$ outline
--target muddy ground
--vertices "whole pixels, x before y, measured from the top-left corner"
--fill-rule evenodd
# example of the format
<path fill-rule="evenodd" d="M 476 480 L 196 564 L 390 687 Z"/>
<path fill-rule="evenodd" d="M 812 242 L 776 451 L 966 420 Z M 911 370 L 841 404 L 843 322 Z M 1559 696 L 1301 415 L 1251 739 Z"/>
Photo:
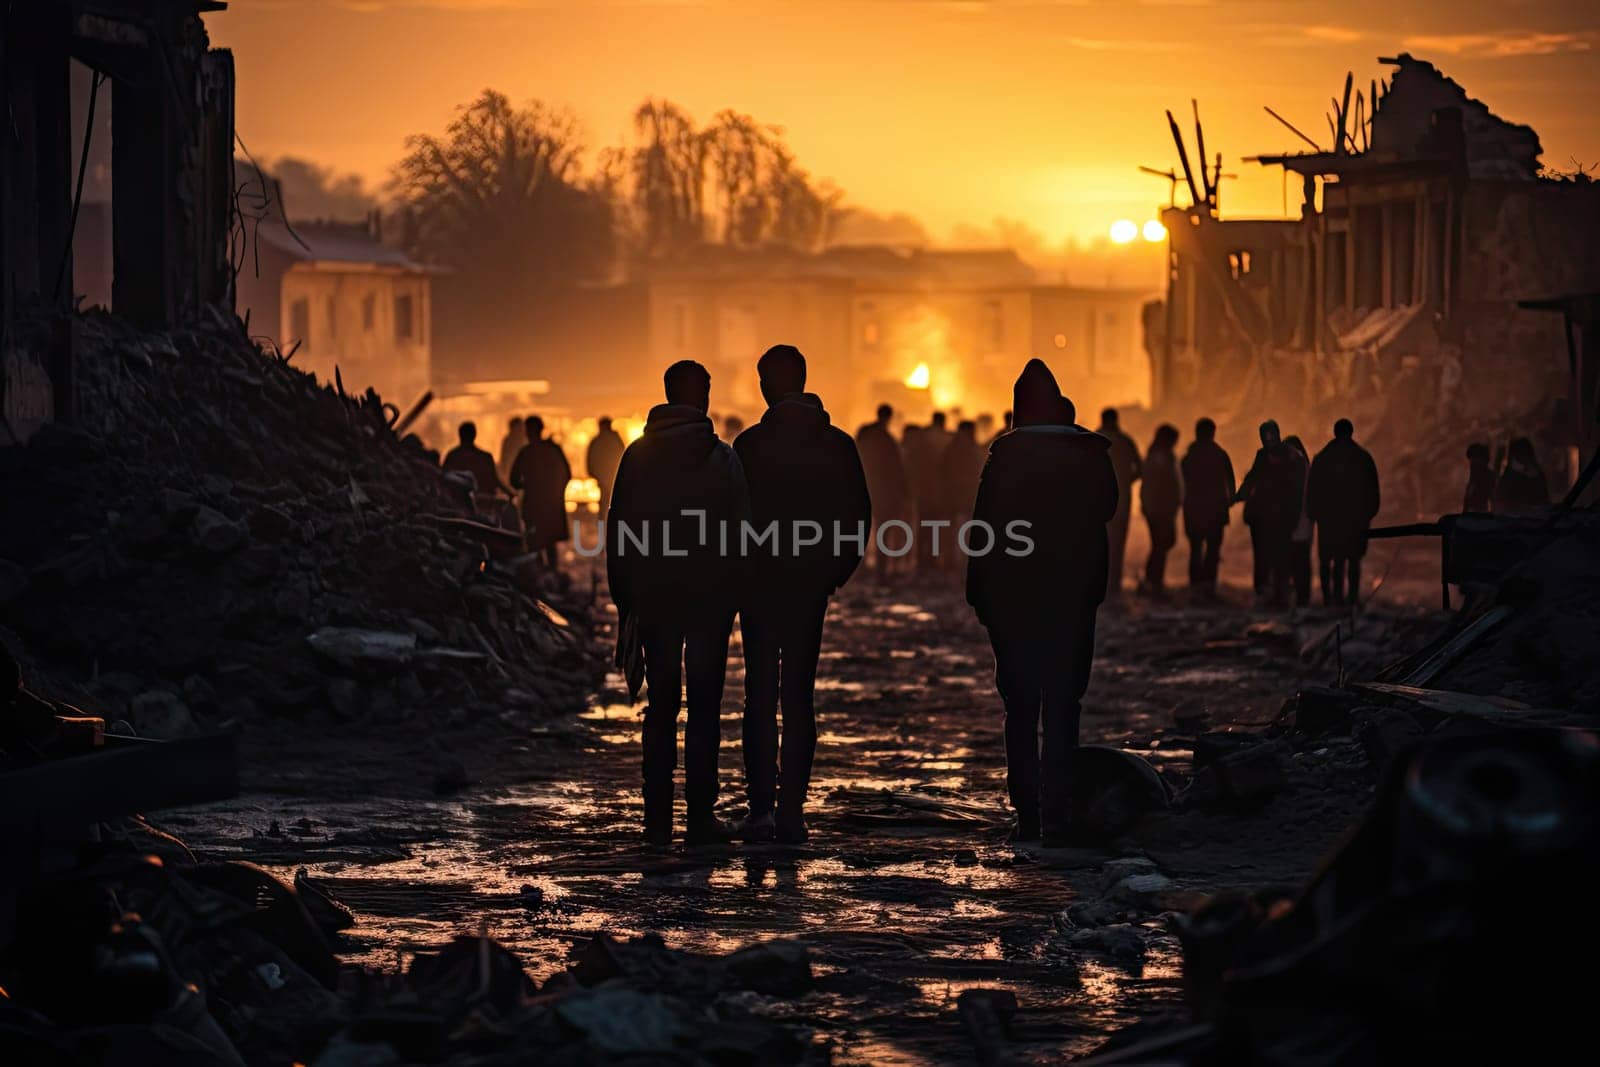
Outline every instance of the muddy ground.
<path fill-rule="evenodd" d="M 1178 1007 L 1180 956 L 1160 914 L 1190 892 L 1300 882 L 1368 800 L 1372 777 L 1358 754 L 1335 747 L 1293 752 L 1292 786 L 1257 812 L 1185 812 L 1151 818 L 1108 850 L 1015 848 L 1006 844 L 1001 721 L 987 640 L 951 582 L 885 591 L 858 579 L 833 603 L 818 682 L 819 739 L 807 845 L 649 851 L 640 842 L 638 713 L 612 685 L 578 719 L 530 722 L 522 712 L 441 732 L 395 727 L 376 737 L 306 738 L 288 723 L 246 736 L 247 771 L 247 793 L 233 802 L 169 815 L 163 822 L 203 853 L 318 875 L 361 919 L 341 948 L 348 960 L 386 967 L 461 930 L 486 930 L 514 949 L 539 979 L 562 968 L 571 949 L 601 930 L 622 936 L 656 930 L 673 946 L 721 951 L 766 937 L 801 937 L 813 948 L 819 990 L 763 1009 L 812 1029 L 838 1062 L 961 1062 L 974 1054 L 954 1009 L 958 992 L 976 985 L 1013 990 L 1020 1004 L 1012 1052 L 1024 1061 L 1051 1062 L 1090 1051 L 1119 1027 Z M 1358 624 L 1345 620 L 1336 657 L 1326 636 L 1338 618 L 1315 609 L 1292 616 L 1256 612 L 1243 582 L 1244 553 L 1234 550 L 1222 604 L 1202 606 L 1137 600 L 1102 611 L 1094 679 L 1085 705 L 1084 738 L 1142 753 L 1181 791 L 1197 733 L 1264 728 L 1301 684 L 1324 683 L 1401 653 L 1437 610 L 1436 559 L 1420 548 L 1394 566 L 1387 550 L 1369 562 L 1368 584 L 1380 587 Z M 736 637 L 724 710 L 721 765 L 725 815 L 742 814 L 739 720 L 743 679 Z M 1138 900 L 1107 887 L 1148 859 L 1169 879 Z"/>

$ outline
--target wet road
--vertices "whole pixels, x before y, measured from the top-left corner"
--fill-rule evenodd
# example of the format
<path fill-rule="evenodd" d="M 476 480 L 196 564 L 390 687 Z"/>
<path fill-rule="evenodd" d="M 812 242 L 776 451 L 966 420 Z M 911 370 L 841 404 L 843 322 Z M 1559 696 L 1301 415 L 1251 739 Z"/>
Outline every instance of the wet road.
<path fill-rule="evenodd" d="M 1014 1031 L 1018 1056 L 1041 1063 L 1088 1052 L 1116 1027 L 1177 1000 L 1178 955 L 1157 917 L 1145 920 L 1143 962 L 1122 964 L 1068 947 L 1062 909 L 1100 891 L 1105 853 L 1007 847 L 1000 717 L 987 641 L 954 589 L 889 592 L 851 587 L 831 609 L 818 685 L 819 742 L 806 847 L 742 846 L 661 853 L 640 846 L 639 711 L 603 692 L 580 720 L 515 727 L 499 746 L 502 766 L 520 769 L 508 782 L 439 800 L 360 795 L 329 803 L 305 788 L 269 793 L 167 819 L 172 829 L 209 854 L 247 858 L 289 875 L 300 866 L 321 877 L 361 918 L 345 945 L 350 959 L 388 967 L 462 929 L 484 928 L 519 952 L 537 978 L 562 969 L 571 948 L 601 930 L 620 937 L 655 930 L 674 946 L 719 952 L 770 937 L 802 937 L 812 948 L 820 981 L 816 994 L 765 1005 L 773 1015 L 815 1027 L 840 1062 L 970 1061 L 973 1051 L 954 1013 L 955 994 L 973 985 L 1009 989 L 1022 1005 Z M 1240 607 L 1154 609 L 1139 602 L 1101 615 L 1096 672 L 1085 709 L 1084 738 L 1140 751 L 1160 768 L 1182 769 L 1190 755 L 1176 722 L 1218 728 L 1270 719 L 1303 675 L 1292 626 L 1257 620 Z M 721 759 L 724 815 L 742 815 L 739 710 L 743 685 L 736 640 L 725 702 Z"/>

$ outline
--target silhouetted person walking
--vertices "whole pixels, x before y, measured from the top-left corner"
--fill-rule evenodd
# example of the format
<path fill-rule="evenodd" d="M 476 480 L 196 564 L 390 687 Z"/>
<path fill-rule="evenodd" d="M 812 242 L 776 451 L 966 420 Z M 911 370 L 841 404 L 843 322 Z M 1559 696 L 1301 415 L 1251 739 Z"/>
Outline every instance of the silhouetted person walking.
<path fill-rule="evenodd" d="M 941 460 L 940 481 L 945 502 L 944 511 L 953 524 L 947 536 L 953 538 L 960 527 L 969 517 L 986 457 L 985 448 L 978 442 L 976 422 L 972 420 L 964 420 L 960 423 Z M 942 545 L 948 538 L 941 538 Z"/>
<path fill-rule="evenodd" d="M 1294 453 L 1299 466 L 1302 486 L 1300 513 L 1290 537 L 1289 570 L 1295 606 L 1300 607 L 1308 606 L 1311 601 L 1311 555 L 1314 525 L 1309 512 L 1309 476 L 1311 461 L 1304 444 L 1297 435 L 1290 435 L 1284 442 Z"/>
<path fill-rule="evenodd" d="M 945 412 L 935 410 L 928 425 L 914 430 L 907 428 L 904 443 L 907 470 L 915 499 L 918 523 L 950 521 L 945 511 L 945 499 L 940 479 L 943 455 L 953 436 L 947 427 Z M 916 556 L 919 573 L 930 573 L 937 569 L 940 561 L 933 553 L 932 530 L 919 527 L 916 545 Z M 947 530 L 939 539 L 941 547 L 949 540 Z"/>
<path fill-rule="evenodd" d="M 746 669 L 743 741 L 750 812 L 739 828 L 740 837 L 799 843 L 808 837 L 803 812 L 816 746 L 814 686 L 828 599 L 860 565 L 873 510 L 856 445 L 848 433 L 834 427 L 818 396 L 805 392 L 806 364 L 803 355 L 792 345 L 777 345 L 764 352 L 757 365 L 762 394 L 769 405 L 761 420 L 733 443 L 749 479 L 752 524 L 759 531 L 776 522 L 778 535 L 772 549 L 753 549 L 740 610 Z M 782 744 L 780 761 L 777 713 L 782 706 Z"/>
<path fill-rule="evenodd" d="M 1121 592 L 1125 551 L 1131 512 L 1133 485 L 1141 476 L 1141 459 L 1136 443 L 1120 429 L 1119 415 L 1116 409 L 1107 407 L 1102 412 L 1098 434 L 1109 442 L 1109 456 L 1116 478 L 1119 493 L 1117 509 L 1108 526 L 1109 551 L 1108 564 L 1108 595 L 1113 598 L 1119 597 Z"/>
<path fill-rule="evenodd" d="M 1462 509 L 1464 513 L 1487 513 L 1492 510 L 1497 480 L 1494 468 L 1491 464 L 1490 450 L 1485 443 L 1472 443 L 1465 454 L 1469 464 L 1469 475 L 1464 493 Z"/>
<path fill-rule="evenodd" d="M 877 529 L 886 521 L 911 519 L 910 489 L 901 450 L 890 429 L 893 413 L 891 405 L 882 404 L 876 409 L 876 421 L 863 425 L 857 432 L 855 441 L 871 498 L 873 517 L 872 543 L 877 544 Z M 875 555 L 879 580 L 886 580 L 891 560 L 881 552 Z"/>
<path fill-rule="evenodd" d="M 1054 378 L 1042 361 L 1029 360 L 1014 386 L 1015 430 L 995 439 L 983 471 L 973 512 L 974 521 L 986 523 L 995 534 L 994 550 L 980 555 L 974 542 L 967 569 L 967 599 L 989 632 L 995 656 L 997 688 L 1004 704 L 1008 792 L 1017 817 L 1016 839 L 1063 840 L 1071 816 L 1065 787 L 1071 753 L 1077 747 L 1081 701 L 1090 679 L 1097 608 L 1107 596 L 1108 523 L 1117 509 L 1119 493 L 1105 438 L 1061 421 L 1066 408 Z M 1009 540 L 1013 530 L 1020 530 L 1029 544 Z"/>
<path fill-rule="evenodd" d="M 719 722 L 730 634 L 741 573 L 737 553 L 719 551 L 719 524 L 726 522 L 733 538 L 750 512 L 743 468 L 732 448 L 718 439 L 708 413 L 710 376 L 701 364 L 680 360 L 664 376 L 666 402 L 650 409 L 643 435 L 626 449 L 619 468 L 606 528 L 608 576 L 621 627 L 636 622 L 643 653 L 648 694 L 643 733 L 645 836 L 653 845 L 670 842 L 678 714 L 686 680 L 688 712 L 685 733 L 685 790 L 688 817 L 687 842 L 692 845 L 721 841 L 727 836 L 714 814 L 718 793 Z"/>
<path fill-rule="evenodd" d="M 1196 423 L 1194 440 L 1186 451 L 1181 467 L 1185 491 L 1183 506 L 1185 532 L 1189 542 L 1189 581 L 1191 592 L 1206 597 L 1215 597 L 1223 533 L 1236 492 L 1235 476 L 1230 457 L 1215 441 L 1215 422 L 1203 416 Z"/>
<path fill-rule="evenodd" d="M 502 481 L 508 481 L 514 461 L 526 442 L 523 416 L 512 416 L 508 421 L 507 431 L 502 439 L 497 464 L 497 473 Z"/>
<path fill-rule="evenodd" d="M 1140 497 L 1142 511 L 1148 528 L 1151 545 L 1141 589 L 1145 594 L 1155 598 L 1165 598 L 1165 577 L 1167 557 L 1177 538 L 1177 516 L 1183 501 L 1184 486 L 1175 449 L 1179 436 L 1178 428 L 1164 423 L 1157 430 L 1142 465 Z"/>
<path fill-rule="evenodd" d="M 1366 548 L 1366 532 L 1381 506 L 1377 468 L 1370 454 L 1353 440 L 1353 427 L 1349 419 L 1339 419 L 1333 426 L 1334 439 L 1320 451 L 1310 467 L 1307 510 L 1316 523 L 1324 604 L 1355 606 L 1359 601 L 1361 564 Z"/>
<path fill-rule="evenodd" d="M 1236 497 L 1245 502 L 1244 520 L 1251 530 L 1254 570 L 1254 586 L 1258 600 L 1280 608 L 1286 604 L 1289 584 L 1289 564 L 1291 536 L 1302 506 L 1303 484 L 1298 458 L 1282 441 L 1277 423 L 1270 419 L 1260 425 L 1261 445 Z"/>
<path fill-rule="evenodd" d="M 612 420 L 609 416 L 602 416 L 597 421 L 597 431 L 586 452 L 585 467 L 588 476 L 595 479 L 600 494 L 598 515 L 602 518 L 608 513 L 618 467 L 625 448 L 623 440 L 613 427 Z"/>
<path fill-rule="evenodd" d="M 463 421 L 458 428 L 459 443 L 446 454 L 442 462 L 442 469 L 449 471 L 463 471 L 473 475 L 476 495 L 487 497 L 499 492 L 509 496 L 513 495 L 510 489 L 500 479 L 494 457 L 475 443 L 477 430 L 474 421 Z"/>
<path fill-rule="evenodd" d="M 522 490 L 521 510 L 528 549 L 542 555 L 546 566 L 553 569 L 557 566 L 557 546 L 571 536 L 565 505 L 565 491 L 571 476 L 570 466 L 560 445 L 543 435 L 543 420 L 531 414 L 524 422 L 528 443 L 518 454 L 511 472 L 511 487 Z"/>
<path fill-rule="evenodd" d="M 1498 478 L 1493 499 L 1493 510 L 1498 513 L 1524 513 L 1550 504 L 1548 483 L 1531 440 L 1520 436 L 1509 443 L 1505 468 Z"/>

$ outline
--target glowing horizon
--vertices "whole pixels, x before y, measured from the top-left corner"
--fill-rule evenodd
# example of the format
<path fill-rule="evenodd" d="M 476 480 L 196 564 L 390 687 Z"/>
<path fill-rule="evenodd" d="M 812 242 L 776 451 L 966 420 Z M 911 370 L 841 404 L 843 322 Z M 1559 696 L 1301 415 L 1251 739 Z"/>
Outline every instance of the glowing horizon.
<path fill-rule="evenodd" d="M 1328 97 L 1352 70 L 1359 85 L 1388 72 L 1375 58 L 1406 50 L 1432 61 L 1500 115 L 1538 129 L 1549 165 L 1600 162 L 1600 115 L 1586 105 L 1600 79 L 1600 7 L 1570 0 L 1512 9 L 1486 0 L 1412 6 L 1352 0 L 1332 26 L 1325 7 L 1289 0 L 1268 9 L 1238 0 L 1138 4 L 909 1 L 874 5 L 702 2 L 557 4 L 519 0 L 237 0 L 228 10 L 205 17 L 215 44 L 236 51 L 238 131 L 257 157 L 297 156 L 358 176 L 380 189 L 410 134 L 441 131 L 455 108 L 489 86 L 521 102 L 535 97 L 574 109 L 592 152 L 627 139 L 632 109 L 646 97 L 667 97 L 703 120 L 728 107 L 781 127 L 801 167 L 845 190 L 846 203 L 886 215 L 905 212 L 920 221 L 934 240 L 955 244 L 997 243 L 994 219 L 1018 220 L 1050 245 L 1104 242 L 1111 221 L 1145 221 L 1168 202 L 1169 183 L 1136 170 L 1177 166 L 1163 111 L 1172 108 L 1195 155 L 1190 99 L 1198 96 L 1209 158 L 1222 151 L 1224 214 L 1270 216 L 1297 213 L 1299 184 L 1241 157 L 1306 147 L 1261 109 L 1269 103 L 1314 137 L 1322 137 Z"/>

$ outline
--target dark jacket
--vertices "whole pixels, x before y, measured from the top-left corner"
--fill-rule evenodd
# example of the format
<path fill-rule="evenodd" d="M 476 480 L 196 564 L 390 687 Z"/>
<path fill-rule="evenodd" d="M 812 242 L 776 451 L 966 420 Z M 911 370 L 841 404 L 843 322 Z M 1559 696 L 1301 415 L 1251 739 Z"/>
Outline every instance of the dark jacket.
<path fill-rule="evenodd" d="M 1489 464 L 1473 462 L 1469 467 L 1469 477 L 1464 494 L 1462 510 L 1466 513 L 1489 513 L 1492 509 L 1497 483 L 1496 473 Z"/>
<path fill-rule="evenodd" d="M 969 541 L 975 553 L 967 562 L 967 599 L 987 627 L 1038 626 L 1104 600 L 1108 570 L 1107 524 L 1118 509 L 1119 491 L 1105 438 L 1076 426 L 1040 425 L 1024 427 L 999 436 L 992 444 L 981 478 L 972 517 L 992 527 L 996 545 L 985 555 L 975 554 L 984 544 L 977 533 Z M 1016 530 L 1032 543 L 1031 549 L 1007 532 L 1014 521 L 1029 524 Z"/>
<path fill-rule="evenodd" d="M 941 459 L 940 482 L 944 499 L 944 512 L 952 517 L 969 512 L 972 507 L 983 468 L 986 462 L 985 450 L 974 437 L 958 431 L 947 446 Z"/>
<path fill-rule="evenodd" d="M 598 432 L 589 445 L 586 454 L 586 473 L 602 486 L 610 486 L 613 482 L 625 447 L 619 434 L 613 428 Z"/>
<path fill-rule="evenodd" d="M 1124 504 L 1131 502 L 1134 482 L 1142 476 L 1142 463 L 1138 447 L 1132 438 L 1118 428 L 1102 427 L 1096 432 L 1108 442 L 1109 456 Z"/>
<path fill-rule="evenodd" d="M 1180 509 L 1184 494 L 1184 486 L 1177 458 L 1172 449 L 1152 447 L 1142 464 L 1140 498 L 1142 511 L 1148 517 L 1171 521 Z"/>
<path fill-rule="evenodd" d="M 1364 534 L 1380 507 L 1379 479 L 1375 463 L 1369 453 L 1351 438 L 1335 438 L 1318 453 L 1311 465 L 1307 491 L 1306 512 L 1317 525 L 1320 555 L 1331 557 L 1363 554 L 1365 549 Z"/>
<path fill-rule="evenodd" d="M 798 392 L 769 407 L 759 422 L 742 432 L 733 444 L 749 480 L 752 523 L 759 534 L 775 521 L 779 525 L 775 543 L 751 544 L 748 559 L 748 604 L 755 607 L 827 597 L 848 579 L 862 560 L 866 541 L 843 541 L 835 552 L 835 525 L 843 536 L 854 538 L 860 528 L 870 533 L 872 504 L 856 444 L 848 433 L 834 426 L 817 395 Z M 809 520 L 821 525 L 822 542 L 795 550 L 795 523 Z M 800 539 L 808 540 L 816 531 L 805 529 Z"/>
<path fill-rule="evenodd" d="M 1245 500 L 1244 520 L 1247 525 L 1279 529 L 1287 533 L 1297 524 L 1302 509 L 1305 481 L 1301 458 L 1289 445 L 1280 442 L 1274 446 L 1258 449 L 1254 461 L 1239 490 L 1239 496 Z"/>
<path fill-rule="evenodd" d="M 447 471 L 463 471 L 473 474 L 476 484 L 476 493 L 489 494 L 504 487 L 499 477 L 496 462 L 489 452 L 472 444 L 463 443 L 450 450 L 443 459 L 442 468 Z"/>
<path fill-rule="evenodd" d="M 523 491 L 521 513 L 525 525 L 530 533 L 529 544 L 531 548 L 542 548 L 569 539 L 570 533 L 565 504 L 565 491 L 571 476 L 570 466 L 561 447 L 547 437 L 526 445 L 518 454 L 512 466 L 510 477 L 512 487 Z"/>
<path fill-rule="evenodd" d="M 1234 470 L 1227 452 L 1213 440 L 1195 440 L 1189 446 L 1180 466 L 1185 489 L 1183 508 L 1186 529 L 1195 535 L 1229 524 L 1230 507 L 1237 490 Z"/>
<path fill-rule="evenodd" d="M 1514 459 L 1508 461 L 1495 486 L 1493 497 L 1493 510 L 1497 513 L 1520 513 L 1546 506 L 1551 502 L 1547 479 L 1541 467 L 1536 464 L 1531 465 Z"/>
<path fill-rule="evenodd" d="M 726 621 L 733 615 L 740 575 L 736 550 L 722 553 L 718 523 L 727 522 L 730 547 L 737 544 L 739 524 L 749 516 L 749 501 L 742 465 L 731 447 L 717 439 L 711 420 L 695 407 L 662 403 L 650 410 L 643 435 L 626 449 L 619 466 L 606 526 L 607 570 L 611 595 L 621 614 L 636 616 L 640 622 L 685 625 Z M 701 518 L 682 511 L 705 511 L 703 544 Z M 641 550 L 637 541 L 648 536 L 648 551 Z"/>
<path fill-rule="evenodd" d="M 906 515 L 910 502 L 910 489 L 904 462 L 899 445 L 886 427 L 874 422 L 862 426 L 858 431 L 855 439 L 873 507 L 880 521 Z"/>

